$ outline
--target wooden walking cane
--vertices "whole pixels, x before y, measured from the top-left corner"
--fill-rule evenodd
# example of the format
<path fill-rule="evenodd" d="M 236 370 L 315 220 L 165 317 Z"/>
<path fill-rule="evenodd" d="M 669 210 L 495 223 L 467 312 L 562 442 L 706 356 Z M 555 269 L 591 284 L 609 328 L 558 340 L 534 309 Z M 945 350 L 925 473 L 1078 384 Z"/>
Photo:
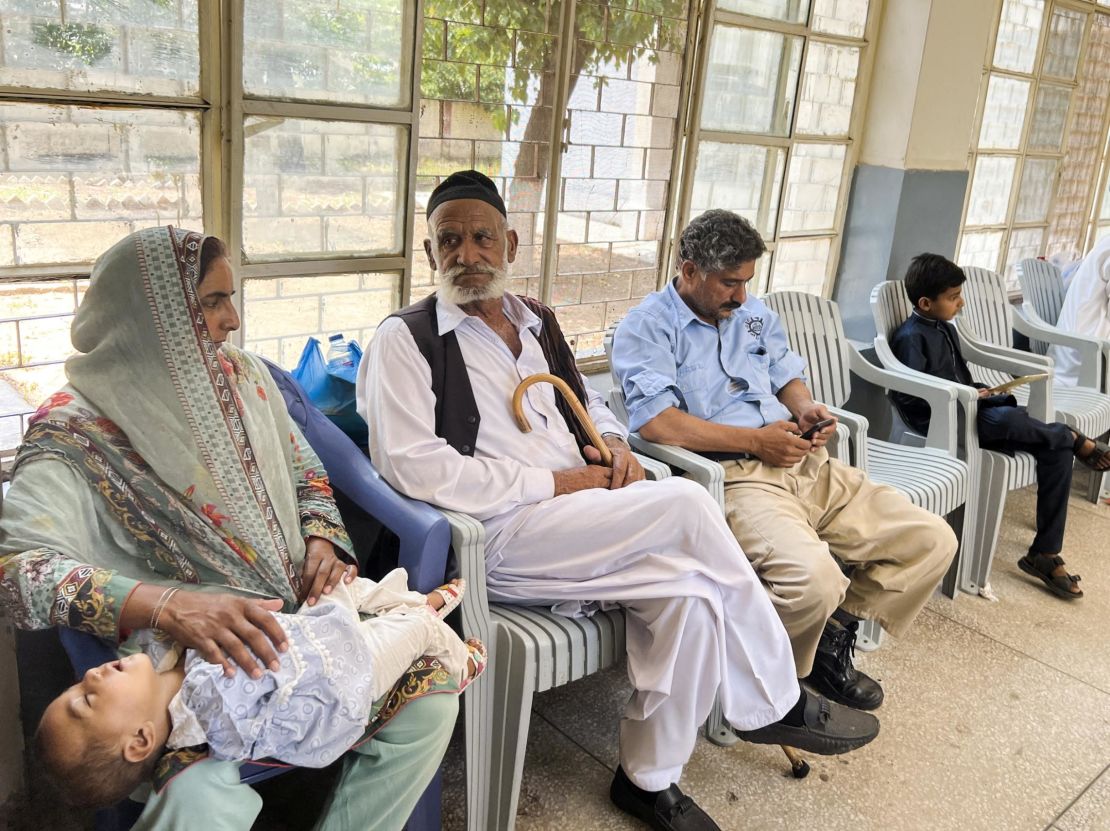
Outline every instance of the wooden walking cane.
<path fill-rule="evenodd" d="M 606 466 L 612 466 L 612 455 L 580 401 L 563 379 L 548 373 L 538 373 L 529 376 L 522 380 L 515 389 L 512 399 L 512 406 L 514 417 L 521 432 L 531 432 L 531 427 L 523 411 L 523 396 L 528 387 L 534 384 L 544 382 L 552 384 L 562 395 L 569 405 L 594 446 L 600 452 L 602 463 Z M 809 765 L 795 748 L 783 745 L 782 749 L 789 760 L 794 778 L 801 779 L 806 777 L 810 771 Z"/>
<path fill-rule="evenodd" d="M 512 407 L 515 420 L 521 432 L 531 432 L 531 427 L 523 411 L 523 396 L 528 387 L 536 383 L 544 382 L 552 384 L 569 404 L 576 418 L 587 434 L 592 444 L 600 453 L 602 465 L 612 467 L 612 454 L 599 433 L 582 404 L 564 380 L 552 374 L 538 373 L 529 376 L 522 380 L 515 389 L 512 399 Z"/>

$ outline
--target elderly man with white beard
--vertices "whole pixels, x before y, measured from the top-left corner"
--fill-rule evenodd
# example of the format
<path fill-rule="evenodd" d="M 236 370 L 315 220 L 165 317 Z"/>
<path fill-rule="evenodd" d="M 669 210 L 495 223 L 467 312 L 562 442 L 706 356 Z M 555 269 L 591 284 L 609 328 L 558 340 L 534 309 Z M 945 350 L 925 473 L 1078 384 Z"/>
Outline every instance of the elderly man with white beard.
<path fill-rule="evenodd" d="M 486 527 L 487 586 L 492 601 L 546 606 L 571 617 L 617 606 L 625 609 L 629 676 L 634 689 L 620 724 L 620 763 L 609 793 L 616 806 L 658 830 L 711 831 L 719 827 L 676 785 L 718 692 L 726 718 L 740 737 L 752 742 L 785 744 L 822 754 L 844 753 L 870 742 L 879 732 L 875 718 L 800 690 L 786 633 L 717 505 L 702 488 L 680 477 L 648 483 L 625 440 L 627 432 L 580 375 L 552 311 L 536 301 L 506 293 L 507 269 L 516 256 L 517 240 L 494 182 L 475 170 L 452 174 L 435 189 L 427 205 L 429 265 L 438 273 L 438 292 L 383 321 L 358 372 L 358 409 L 370 426 L 370 456 L 388 482 L 408 496 L 476 516 Z M 576 390 L 613 453 L 612 467 L 603 467 L 548 384 L 528 388 L 523 407 L 534 430 L 522 434 L 514 421 L 509 400 L 522 378 L 551 371 Z"/>

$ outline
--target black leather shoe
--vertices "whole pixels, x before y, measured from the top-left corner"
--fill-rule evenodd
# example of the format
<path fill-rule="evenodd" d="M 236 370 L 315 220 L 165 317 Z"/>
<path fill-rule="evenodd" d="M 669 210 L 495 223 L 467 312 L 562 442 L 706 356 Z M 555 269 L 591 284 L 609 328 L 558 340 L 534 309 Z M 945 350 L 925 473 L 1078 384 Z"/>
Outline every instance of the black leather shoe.
<path fill-rule="evenodd" d="M 820 755 L 836 755 L 845 753 L 866 745 L 878 735 L 880 722 L 872 715 L 831 702 L 818 694 L 803 692 L 804 700 L 802 725 L 785 724 L 782 720 L 752 731 L 733 730 L 740 739 L 754 743 L 785 745 Z"/>
<path fill-rule="evenodd" d="M 665 790 L 652 793 L 637 788 L 628 778 L 622 768 L 618 767 L 610 789 L 610 799 L 618 808 L 643 821 L 658 831 L 722 831 L 719 827 L 690 797 L 686 795 L 674 784 Z"/>
<path fill-rule="evenodd" d="M 815 690 L 835 702 L 860 710 L 875 710 L 882 704 L 884 697 L 883 689 L 876 681 L 854 667 L 853 663 L 854 647 L 857 639 L 858 623 L 852 622 L 845 628 L 827 622 L 818 645 L 811 674 L 804 680 Z"/>

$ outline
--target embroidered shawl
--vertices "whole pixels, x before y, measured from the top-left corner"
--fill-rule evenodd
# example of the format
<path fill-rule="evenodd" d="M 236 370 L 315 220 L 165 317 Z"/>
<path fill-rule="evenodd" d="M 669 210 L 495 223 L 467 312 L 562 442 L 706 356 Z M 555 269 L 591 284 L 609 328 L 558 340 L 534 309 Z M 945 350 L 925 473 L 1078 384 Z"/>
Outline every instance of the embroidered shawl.
<path fill-rule="evenodd" d="M 110 638 L 118 637 L 119 612 L 137 582 L 194 584 L 198 589 L 233 591 L 283 598 L 287 612 L 295 608 L 307 536 L 322 536 L 348 552 L 351 545 L 337 513 L 325 472 L 288 414 L 267 370 L 258 359 L 227 344 L 216 346 L 208 333 L 196 288 L 202 236 L 170 227 L 138 231 L 115 245 L 99 259 L 71 330 L 77 354 L 65 364 L 69 383 L 36 411 L 18 454 L 0 528 L 0 597 L 21 627 L 69 626 Z"/>

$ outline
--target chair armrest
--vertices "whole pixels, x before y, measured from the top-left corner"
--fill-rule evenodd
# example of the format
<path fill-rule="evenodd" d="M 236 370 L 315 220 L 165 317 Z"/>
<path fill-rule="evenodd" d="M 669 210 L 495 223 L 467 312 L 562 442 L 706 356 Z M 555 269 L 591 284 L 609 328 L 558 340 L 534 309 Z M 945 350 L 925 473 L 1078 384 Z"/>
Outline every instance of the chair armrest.
<path fill-rule="evenodd" d="M 450 526 L 451 542 L 460 570 L 460 576 L 466 580 L 467 586 L 465 597 L 459 608 L 461 613 L 464 636 L 478 638 L 490 649 L 493 644 L 493 625 L 490 613 L 486 581 L 485 542 L 485 529 L 481 522 L 466 514 L 445 509 L 439 511 L 446 519 Z"/>
<path fill-rule="evenodd" d="M 867 470 L 867 435 L 869 424 L 867 417 L 837 407 L 827 406 L 828 411 L 838 419 L 837 432 L 838 445 L 836 449 L 836 456 L 840 461 L 863 470 Z"/>
<path fill-rule="evenodd" d="M 1025 303 L 1020 314 L 1014 315 L 1014 329 L 1031 339 L 1076 349 L 1080 355 L 1079 386 L 1089 387 L 1098 389 L 1100 385 L 1102 355 L 1101 342 L 1097 339 L 1066 332 L 1048 324 L 1038 317 L 1030 304 Z"/>
<path fill-rule="evenodd" d="M 1021 351 L 1010 347 L 1004 347 L 982 341 L 964 327 L 957 325 L 960 336 L 962 351 L 969 362 L 980 364 L 987 367 L 1018 375 L 1037 373 L 1051 370 L 1052 360 L 1044 356 Z"/>
<path fill-rule="evenodd" d="M 943 450 L 955 457 L 957 453 L 958 435 L 957 402 L 977 400 L 978 394 L 974 388 L 949 382 L 924 373 L 914 371 L 897 360 L 884 338 L 876 338 L 875 343 L 876 352 L 883 367 L 872 365 L 854 346 L 850 346 L 849 359 L 850 370 L 860 378 L 884 389 L 912 395 L 925 400 L 930 406 L 930 424 L 925 446 Z"/>
<path fill-rule="evenodd" d="M 658 444 L 644 439 L 637 433 L 629 433 L 629 443 L 638 452 L 679 469 L 708 490 L 711 496 L 723 506 L 724 497 L 723 468 L 718 462 L 706 458 L 693 451 L 673 445 Z"/>
<path fill-rule="evenodd" d="M 672 473 L 670 466 L 663 462 L 638 453 L 634 453 L 635 458 L 639 461 L 644 470 L 646 478 L 653 481 L 658 481 L 662 479 L 670 477 Z"/>
<path fill-rule="evenodd" d="M 1054 364 L 1052 358 L 1023 352 L 1015 349 L 986 344 L 961 328 L 960 332 L 963 350 L 966 360 L 1016 375 L 1032 374 L 1046 372 L 1050 373 L 1050 377 L 1046 380 L 1030 384 L 1027 409 L 1034 418 L 1048 422 L 1055 420 L 1051 394 L 1052 371 Z"/>
<path fill-rule="evenodd" d="M 373 466 L 370 460 L 351 444 L 351 454 L 339 468 L 321 458 L 333 484 L 361 509 L 378 520 L 399 537 L 398 565 L 407 570 L 410 588 L 416 591 L 427 592 L 444 583 L 452 534 L 448 520 L 432 506 L 405 496 L 393 489 Z M 331 475 L 334 467 L 339 475 Z"/>

